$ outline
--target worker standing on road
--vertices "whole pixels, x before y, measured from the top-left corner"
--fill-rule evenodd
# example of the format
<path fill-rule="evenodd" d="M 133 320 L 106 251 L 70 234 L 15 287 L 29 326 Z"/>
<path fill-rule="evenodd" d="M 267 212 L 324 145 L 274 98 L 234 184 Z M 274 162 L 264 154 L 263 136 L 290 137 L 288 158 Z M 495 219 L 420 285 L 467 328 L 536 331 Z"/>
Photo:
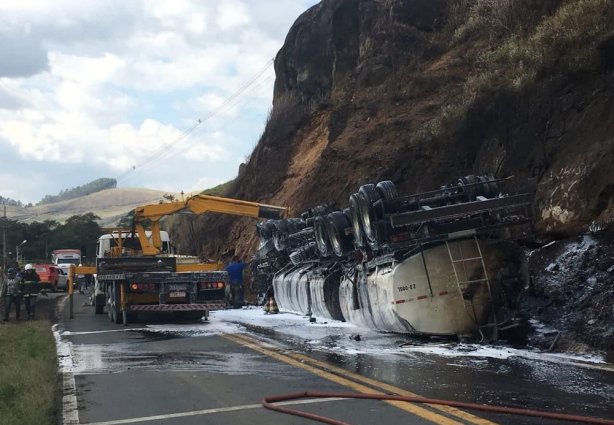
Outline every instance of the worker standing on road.
<path fill-rule="evenodd" d="M 18 322 L 20 316 L 21 302 L 21 298 L 19 292 L 19 278 L 15 272 L 14 268 L 9 268 L 7 272 L 7 277 L 5 281 L 5 284 L 2 289 L 3 295 L 5 299 L 4 322 L 8 321 L 10 312 L 11 304 L 15 303 L 15 317 Z"/>
<path fill-rule="evenodd" d="M 21 276 L 21 281 L 20 285 L 21 289 L 21 294 L 24 300 L 24 303 L 28 317 L 28 321 L 35 318 L 35 306 L 40 286 L 39 281 L 41 280 L 31 264 L 26 264 L 24 271 Z"/>
<path fill-rule="evenodd" d="M 244 297 L 243 276 L 244 270 L 247 264 L 240 259 L 236 256 L 234 256 L 231 263 L 226 267 L 229 277 L 231 294 L 234 308 L 239 308 L 243 305 L 244 301 Z"/>

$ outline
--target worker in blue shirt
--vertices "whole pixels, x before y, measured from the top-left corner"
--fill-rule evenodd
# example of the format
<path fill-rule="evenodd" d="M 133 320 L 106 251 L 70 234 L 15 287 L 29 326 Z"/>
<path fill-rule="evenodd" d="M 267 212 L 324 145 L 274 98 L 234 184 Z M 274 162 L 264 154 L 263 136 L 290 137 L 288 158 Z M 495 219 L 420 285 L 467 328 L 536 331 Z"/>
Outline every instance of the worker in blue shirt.
<path fill-rule="evenodd" d="M 228 272 L 233 303 L 234 308 L 241 308 L 244 302 L 244 296 L 243 277 L 244 269 L 248 265 L 236 256 L 234 256 L 231 263 L 226 267 L 226 271 Z"/>

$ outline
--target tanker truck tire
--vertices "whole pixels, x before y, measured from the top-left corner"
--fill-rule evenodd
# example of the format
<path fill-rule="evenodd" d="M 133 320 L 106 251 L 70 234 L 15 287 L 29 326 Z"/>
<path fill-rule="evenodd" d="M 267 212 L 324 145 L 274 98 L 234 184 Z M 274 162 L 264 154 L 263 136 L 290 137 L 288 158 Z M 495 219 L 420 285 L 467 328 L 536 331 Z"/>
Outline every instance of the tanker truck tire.
<path fill-rule="evenodd" d="M 358 194 L 358 199 L 359 209 L 362 225 L 366 238 L 367 242 L 371 248 L 376 249 L 380 243 L 380 237 L 377 220 L 377 214 L 374 207 L 374 203 L 381 199 L 381 196 L 377 190 L 375 185 L 371 184 L 367 184 L 360 187 Z"/>
<path fill-rule="evenodd" d="M 330 242 L 330 238 L 328 234 L 327 220 L 327 216 L 318 216 L 314 223 L 314 233 L 315 237 L 316 245 L 318 251 L 322 257 L 327 257 L 331 255 L 332 249 Z"/>
<path fill-rule="evenodd" d="M 336 256 L 343 257 L 352 251 L 353 246 L 351 238 L 346 232 L 347 229 L 352 227 L 352 223 L 345 213 L 340 211 L 330 213 L 327 217 L 327 231 L 329 238 L 329 245 Z"/>
<path fill-rule="evenodd" d="M 392 181 L 386 180 L 388 181 L 381 181 L 377 183 L 376 187 L 383 199 L 388 200 L 393 199 L 399 197 L 397 189 Z"/>
<path fill-rule="evenodd" d="M 354 243 L 357 249 L 363 248 L 365 245 L 365 238 L 360 216 L 360 208 L 358 200 L 358 195 L 359 194 L 355 193 L 350 196 L 349 201 L 349 210 L 350 216 L 354 237 Z"/>

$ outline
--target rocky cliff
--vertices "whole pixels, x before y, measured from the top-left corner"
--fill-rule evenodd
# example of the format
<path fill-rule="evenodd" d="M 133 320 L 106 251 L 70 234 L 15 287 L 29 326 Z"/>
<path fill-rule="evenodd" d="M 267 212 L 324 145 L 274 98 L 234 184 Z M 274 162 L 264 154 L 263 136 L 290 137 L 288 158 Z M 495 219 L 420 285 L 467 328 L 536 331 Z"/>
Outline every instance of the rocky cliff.
<path fill-rule="evenodd" d="M 319 203 L 347 206 L 348 196 L 364 183 L 391 179 L 403 193 L 432 189 L 463 175 L 491 173 L 499 177 L 514 175 L 526 179 L 535 193 L 534 213 L 537 239 L 572 237 L 610 227 L 614 219 L 614 6 L 611 0 L 378 0 L 324 0 L 297 18 L 275 60 L 276 79 L 273 106 L 263 136 L 227 196 L 288 206 L 296 213 Z M 211 215 L 195 224 L 209 239 L 191 241 L 194 248 L 217 256 L 234 252 L 248 255 L 257 245 L 253 220 Z M 613 271 L 606 268 L 600 289 L 612 319 Z M 611 247 L 611 237 L 600 242 Z M 614 346 L 611 335 L 605 346 Z"/>

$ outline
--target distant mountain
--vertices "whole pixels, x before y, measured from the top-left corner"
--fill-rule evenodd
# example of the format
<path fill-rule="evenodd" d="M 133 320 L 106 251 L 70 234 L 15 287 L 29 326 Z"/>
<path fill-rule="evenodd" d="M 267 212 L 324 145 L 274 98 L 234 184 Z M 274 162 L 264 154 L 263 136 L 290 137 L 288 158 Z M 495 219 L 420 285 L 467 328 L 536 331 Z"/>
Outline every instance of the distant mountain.
<path fill-rule="evenodd" d="M 71 216 L 91 212 L 102 218 L 102 227 L 115 225 L 120 218 L 137 206 L 159 202 L 167 192 L 157 190 L 137 188 L 116 188 L 104 190 L 84 196 L 62 201 L 25 208 L 14 206 L 7 206 L 7 217 L 26 222 L 53 220 L 62 222 Z M 181 195 L 173 194 L 176 198 L 181 199 Z"/>

